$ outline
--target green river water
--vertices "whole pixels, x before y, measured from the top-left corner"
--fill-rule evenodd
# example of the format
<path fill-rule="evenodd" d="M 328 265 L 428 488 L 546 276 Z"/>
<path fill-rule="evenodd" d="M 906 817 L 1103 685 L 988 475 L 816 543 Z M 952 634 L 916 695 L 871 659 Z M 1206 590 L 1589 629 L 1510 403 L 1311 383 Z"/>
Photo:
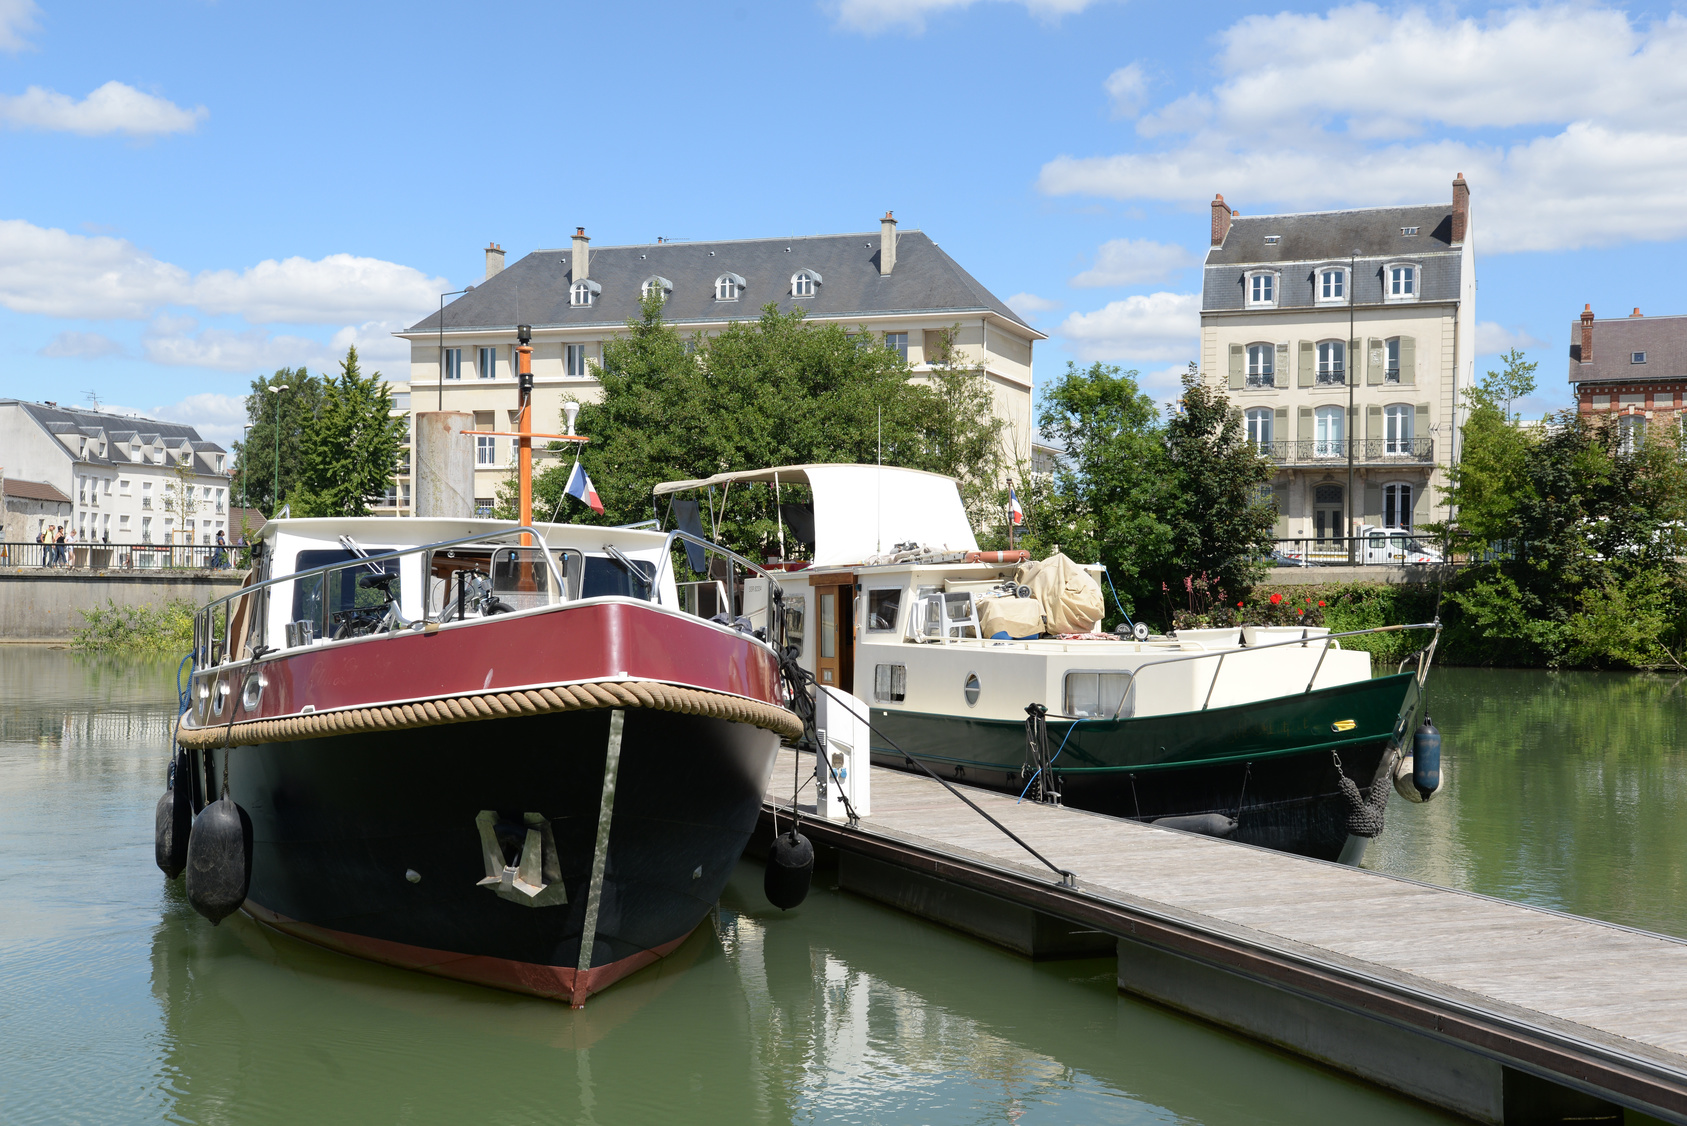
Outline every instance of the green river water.
<path fill-rule="evenodd" d="M 1117 993 L 1112 960 L 1033 963 L 818 883 L 803 907 L 782 915 L 762 900 L 759 867 L 744 863 L 715 914 L 676 955 L 577 1010 L 356 961 L 269 932 L 241 915 L 213 930 L 153 867 L 151 835 L 173 709 L 173 664 L 84 657 L 65 651 L 0 646 L 0 1123 L 788 1123 L 1397 1123 L 1448 1121 L 1433 1111 Z M 1687 936 L 1682 859 L 1687 842 L 1686 684 L 1658 677 L 1440 669 L 1432 681 L 1432 712 L 1445 733 L 1447 790 L 1427 807 L 1390 802 L 1387 829 L 1366 863 L 1382 870 Z"/>

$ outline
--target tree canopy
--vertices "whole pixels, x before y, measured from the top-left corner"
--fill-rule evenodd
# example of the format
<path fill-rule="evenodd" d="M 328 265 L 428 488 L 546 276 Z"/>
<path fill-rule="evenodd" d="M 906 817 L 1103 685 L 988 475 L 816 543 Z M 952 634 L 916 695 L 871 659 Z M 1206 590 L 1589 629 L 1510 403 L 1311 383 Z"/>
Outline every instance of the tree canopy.
<path fill-rule="evenodd" d="M 660 298 L 653 295 L 624 333 L 605 345 L 601 402 L 582 404 L 577 429 L 592 439 L 579 454 L 606 508 L 601 518 L 572 499 L 564 503 L 562 519 L 613 524 L 652 518 L 652 486 L 665 480 L 701 478 L 726 471 L 815 462 L 873 463 L 881 450 L 884 463 L 945 473 L 961 479 L 964 494 L 982 510 L 999 477 L 1001 423 L 991 412 L 989 392 L 981 376 L 964 370 L 940 370 L 926 383 L 910 382 L 908 364 L 872 334 L 808 322 L 801 312 L 782 313 L 769 304 L 757 320 L 733 323 L 716 336 L 684 336 L 662 319 Z M 739 549 L 770 550 L 778 542 L 770 488 L 737 489 L 721 536 Z M 535 475 L 535 514 L 542 519 L 558 508 L 572 465 L 564 462 Z M 506 488 L 500 498 L 508 513 L 513 490 Z M 785 490 L 783 500 L 801 499 L 801 490 Z"/>

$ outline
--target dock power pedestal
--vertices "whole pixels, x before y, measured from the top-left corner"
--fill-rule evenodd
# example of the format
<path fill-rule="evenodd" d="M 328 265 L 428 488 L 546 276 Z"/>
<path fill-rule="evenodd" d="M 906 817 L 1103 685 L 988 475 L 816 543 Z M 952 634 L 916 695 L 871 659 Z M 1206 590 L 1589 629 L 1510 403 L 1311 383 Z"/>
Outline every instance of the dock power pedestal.
<path fill-rule="evenodd" d="M 816 762 L 817 809 L 821 817 L 844 821 L 849 814 L 843 799 L 846 795 L 858 818 L 870 816 L 870 735 L 867 703 L 837 688 L 816 685 L 816 725 L 822 741 L 821 753 Z"/>

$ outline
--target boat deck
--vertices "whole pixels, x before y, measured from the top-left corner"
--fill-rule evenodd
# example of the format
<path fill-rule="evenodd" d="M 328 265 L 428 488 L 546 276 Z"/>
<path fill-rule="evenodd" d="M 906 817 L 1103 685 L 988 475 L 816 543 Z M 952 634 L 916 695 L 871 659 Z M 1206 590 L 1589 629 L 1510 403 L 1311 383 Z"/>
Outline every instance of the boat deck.
<path fill-rule="evenodd" d="M 805 818 L 804 831 L 817 845 L 837 850 L 842 885 L 991 938 L 968 919 L 1027 910 L 1118 946 L 1120 986 L 1481 1121 L 1530 1121 L 1524 1105 L 1612 1104 L 1687 1123 L 1687 941 L 1348 867 L 1070 809 L 1039 805 L 967 786 L 968 797 L 1077 879 L 1072 888 L 927 776 L 875 767 L 871 776 L 871 814 L 857 826 Z M 812 758 L 786 749 L 776 767 L 762 816 L 787 823 L 795 769 L 812 779 Z M 808 782 L 804 812 L 812 817 L 813 784 Z"/>

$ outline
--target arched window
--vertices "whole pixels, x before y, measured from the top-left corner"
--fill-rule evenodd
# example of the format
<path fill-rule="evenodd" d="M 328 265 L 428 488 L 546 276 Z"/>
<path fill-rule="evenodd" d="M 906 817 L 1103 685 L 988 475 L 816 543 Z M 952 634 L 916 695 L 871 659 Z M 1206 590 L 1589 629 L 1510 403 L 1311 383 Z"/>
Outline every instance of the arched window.
<path fill-rule="evenodd" d="M 1263 452 L 1269 452 L 1273 441 L 1272 427 L 1273 421 L 1273 412 L 1270 407 L 1248 409 L 1245 414 L 1247 440 Z"/>
<path fill-rule="evenodd" d="M 1345 372 L 1346 344 L 1343 340 L 1318 342 L 1317 347 L 1317 373 L 1316 382 L 1320 385 L 1339 385 L 1345 383 L 1346 377 Z"/>
<path fill-rule="evenodd" d="M 583 279 L 574 283 L 570 290 L 571 298 L 571 305 L 579 307 L 588 307 L 594 304 L 596 296 L 601 293 L 601 285 L 589 279 Z"/>
<path fill-rule="evenodd" d="M 1385 529 L 1407 531 L 1411 531 L 1412 493 L 1412 485 L 1397 483 L 1385 485 L 1383 491 L 1383 525 Z"/>
<path fill-rule="evenodd" d="M 738 300 L 746 284 L 745 279 L 738 275 L 731 273 L 726 273 L 717 278 L 715 284 L 715 296 L 716 300 L 731 301 Z"/>
<path fill-rule="evenodd" d="M 1316 282 L 1316 298 L 1318 302 L 1340 303 L 1346 301 L 1348 268 L 1339 266 L 1322 267 L 1317 273 Z"/>
<path fill-rule="evenodd" d="M 1314 419 L 1314 456 L 1321 458 L 1345 457 L 1346 451 L 1343 446 L 1345 408 L 1337 406 L 1324 406 L 1316 409 Z"/>
<path fill-rule="evenodd" d="M 664 277 L 652 276 L 643 282 L 640 289 L 641 299 L 647 299 L 654 295 L 659 296 L 664 303 L 673 288 L 673 283 Z"/>
<path fill-rule="evenodd" d="M 1251 307 L 1271 307 L 1276 305 L 1277 276 L 1275 271 L 1254 271 L 1245 277 L 1246 304 Z"/>
<path fill-rule="evenodd" d="M 1395 456 L 1409 456 L 1413 451 L 1413 420 L 1415 409 L 1411 404 L 1391 404 L 1384 407 L 1385 441 L 1385 454 Z"/>
<path fill-rule="evenodd" d="M 793 297 L 802 298 L 810 298 L 816 295 L 817 289 L 822 282 L 821 276 L 813 270 L 803 269 L 793 275 L 791 282 L 791 292 Z"/>
<path fill-rule="evenodd" d="M 1274 367 L 1275 345 L 1264 343 L 1247 345 L 1247 367 L 1246 386 L 1252 388 L 1274 387 Z"/>

